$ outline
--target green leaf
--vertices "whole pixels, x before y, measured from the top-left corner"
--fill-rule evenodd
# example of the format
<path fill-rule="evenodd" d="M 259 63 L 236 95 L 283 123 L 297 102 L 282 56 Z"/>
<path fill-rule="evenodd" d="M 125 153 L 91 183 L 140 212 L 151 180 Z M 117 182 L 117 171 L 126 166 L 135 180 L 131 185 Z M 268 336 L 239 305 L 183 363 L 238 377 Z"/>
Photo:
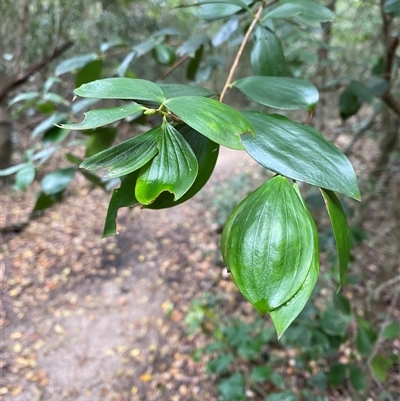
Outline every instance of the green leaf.
<path fill-rule="evenodd" d="M 56 126 L 54 126 L 54 127 L 45 132 L 43 136 L 43 142 L 46 143 L 57 143 L 61 142 L 68 137 L 69 133 L 69 130 L 62 129 Z"/>
<path fill-rule="evenodd" d="M 112 195 L 108 208 L 104 227 L 103 232 L 103 238 L 115 235 L 117 233 L 116 228 L 116 220 L 119 209 L 123 207 L 130 207 L 139 204 L 135 196 L 135 187 L 139 171 L 138 170 L 122 177 L 121 178 L 121 184 L 119 188 L 114 189 Z"/>
<path fill-rule="evenodd" d="M 199 133 L 186 125 L 179 127 L 178 125 L 177 129 L 188 143 L 196 156 L 198 164 L 198 174 L 193 184 L 190 188 L 179 200 L 175 201 L 173 195 L 168 192 L 163 192 L 154 202 L 144 207 L 154 209 L 168 208 L 175 206 L 184 202 L 193 197 L 208 181 L 213 171 L 217 161 L 219 150 L 219 145 Z"/>
<path fill-rule="evenodd" d="M 280 41 L 274 33 L 268 29 L 258 25 L 255 31 L 255 40 L 251 55 L 251 63 L 254 75 L 271 76 L 287 76 L 287 67 L 281 43 Z"/>
<path fill-rule="evenodd" d="M 236 81 L 231 85 L 237 88 L 248 97 L 257 102 L 266 106 L 278 109 L 289 110 L 303 109 L 304 108 L 311 112 L 315 107 L 319 98 L 318 90 L 310 82 L 303 80 L 294 78 L 274 77 L 266 77 L 255 76 L 244 78 Z"/>
<path fill-rule="evenodd" d="M 85 65 L 78 73 L 75 80 L 75 88 L 79 87 L 84 84 L 100 79 L 102 75 L 103 61 L 102 59 L 97 59 Z"/>
<path fill-rule="evenodd" d="M 337 309 L 341 312 L 346 315 L 350 315 L 351 313 L 351 309 L 349 300 L 346 297 L 339 293 L 335 294 L 333 299 L 333 303 L 336 309 Z"/>
<path fill-rule="evenodd" d="M 49 93 L 45 93 L 42 97 L 43 100 L 52 102 L 52 103 L 68 106 L 70 105 L 70 102 L 69 102 L 61 96 L 57 94 L 52 92 L 47 92 Z"/>
<path fill-rule="evenodd" d="M 117 68 L 117 73 L 120 77 L 124 77 L 125 76 L 130 64 L 134 58 L 137 52 L 133 51 L 129 53 L 128 53 L 123 60 L 119 65 Z"/>
<path fill-rule="evenodd" d="M 302 311 L 311 295 L 317 281 L 319 273 L 319 243 L 318 232 L 314 221 L 302 197 L 297 184 L 295 184 L 294 188 L 301 201 L 306 214 L 313 229 L 313 243 L 314 255 L 306 278 L 299 290 L 289 301 L 277 308 L 271 311 L 270 315 L 276 329 L 279 338 L 280 338 L 293 321 L 300 313 Z"/>
<path fill-rule="evenodd" d="M 46 175 L 42 180 L 41 184 L 42 190 L 45 194 L 50 195 L 54 195 L 61 192 L 65 190 L 65 189 L 69 184 L 72 180 L 74 176 L 77 169 L 76 167 L 70 167 L 68 168 L 64 168 L 56 170 Z"/>
<path fill-rule="evenodd" d="M 361 391 L 365 389 L 365 381 L 363 373 L 358 367 L 354 365 L 350 365 L 349 368 L 349 373 L 350 381 L 354 389 L 358 391 Z"/>
<path fill-rule="evenodd" d="M 85 158 L 92 156 L 104 150 L 109 148 L 113 142 L 116 136 L 117 132 L 117 127 L 109 127 L 107 128 L 99 128 L 91 132 L 90 132 L 89 136 L 87 140 L 86 147 Z"/>
<path fill-rule="evenodd" d="M 79 88 L 75 89 L 74 93 L 78 96 L 88 98 L 111 99 L 127 99 L 139 101 L 163 103 L 166 99 L 160 87 L 154 83 L 146 80 L 120 77 L 118 78 L 111 78 L 94 81 L 83 85 Z"/>
<path fill-rule="evenodd" d="M 270 12 L 266 14 L 264 18 L 283 18 L 298 17 L 303 21 L 307 21 L 308 18 L 310 23 L 315 22 L 324 22 L 333 21 L 335 17 L 334 13 L 329 9 L 316 2 L 309 0 L 281 0 L 282 5 L 276 8 Z M 306 19 L 301 18 L 301 17 L 305 17 Z"/>
<path fill-rule="evenodd" d="M 14 104 L 20 101 L 26 101 L 35 99 L 39 97 L 39 92 L 33 91 L 35 92 L 22 93 L 17 95 L 8 102 L 8 107 L 10 107 Z"/>
<path fill-rule="evenodd" d="M 330 190 L 339 192 L 358 200 L 360 199 L 360 194 L 355 173 L 350 162 L 344 154 L 330 142 L 324 139 L 322 135 L 310 126 L 295 123 L 282 116 L 276 115 L 269 115 L 257 112 L 243 112 L 244 116 L 248 119 L 255 129 L 256 137 L 248 134 L 242 135 L 241 139 L 248 153 L 259 163 L 268 169 L 284 176 Z"/>
<path fill-rule="evenodd" d="M 240 135 L 246 133 L 253 134 L 253 128 L 244 116 L 234 109 L 216 100 L 202 97 L 190 96 L 183 96 L 166 100 L 164 104 L 177 116 L 194 129 L 215 142 L 232 149 L 242 149 L 244 148 L 240 141 Z"/>
<path fill-rule="evenodd" d="M 383 332 L 384 339 L 393 340 L 398 337 L 398 336 L 400 332 L 400 322 L 395 322 L 386 326 Z"/>
<path fill-rule="evenodd" d="M 350 232 L 347 220 L 342 205 L 334 192 L 327 190 L 321 188 L 321 192 L 324 199 L 334 234 L 339 259 L 340 277 L 340 284 L 344 285 L 346 278 L 348 264 L 350 256 L 351 244 Z"/>
<path fill-rule="evenodd" d="M 346 334 L 349 321 L 351 317 L 344 315 L 332 307 L 328 307 L 324 312 L 321 319 L 321 327 L 325 333 L 331 336 L 338 336 L 342 337 Z"/>
<path fill-rule="evenodd" d="M 219 46 L 228 40 L 231 35 L 236 31 L 239 25 L 239 19 L 236 17 L 229 19 L 218 31 L 213 37 L 211 41 L 213 47 L 217 47 Z"/>
<path fill-rule="evenodd" d="M 35 204 L 34 208 L 31 212 L 35 212 L 43 210 L 48 208 L 52 206 L 61 199 L 61 193 L 60 193 L 53 195 L 49 195 L 42 192 L 40 192 Z"/>
<path fill-rule="evenodd" d="M 40 135 L 53 128 L 55 124 L 59 124 L 67 119 L 67 114 L 62 112 L 58 112 L 53 114 L 43 121 L 37 126 L 35 128 L 32 132 L 31 134 L 32 138 L 34 138 Z"/>
<path fill-rule="evenodd" d="M 161 127 L 163 133 L 157 139 L 158 155 L 140 170 L 138 180 L 135 189 L 135 195 L 139 202 L 145 205 L 152 203 L 162 192 L 167 191 L 174 194 L 174 200 L 181 198 L 189 189 L 195 181 L 198 171 L 198 166 L 196 157 L 189 145 L 178 131 L 165 120 Z"/>
<path fill-rule="evenodd" d="M 179 56 L 183 56 L 187 54 L 192 56 L 190 57 L 195 57 L 195 55 L 196 51 L 205 45 L 206 45 L 210 42 L 210 38 L 206 35 L 202 34 L 204 35 L 197 36 L 185 42 L 180 46 L 178 48 L 176 52 Z"/>
<path fill-rule="evenodd" d="M 162 134 L 161 125 L 151 130 L 121 143 L 109 149 L 107 149 L 88 158 L 79 167 L 90 170 L 94 170 L 102 168 L 109 167 L 109 172 L 106 176 L 109 178 L 114 177 L 119 177 L 130 173 L 138 169 L 143 166 L 157 154 L 157 137 Z"/>
<path fill-rule="evenodd" d="M 344 381 L 346 377 L 346 375 L 347 365 L 341 364 L 337 364 L 332 366 L 327 376 L 329 384 L 333 385 L 334 386 L 340 386 Z"/>
<path fill-rule="evenodd" d="M 393 362 L 388 358 L 380 354 L 377 354 L 373 359 L 371 363 L 372 368 L 376 377 L 379 381 L 383 382 L 386 380 L 387 374 L 388 369 L 393 365 Z"/>
<path fill-rule="evenodd" d="M 55 83 L 60 83 L 61 81 L 61 79 L 57 77 L 53 76 L 51 76 L 44 82 L 43 87 L 43 92 L 46 93 L 48 92 Z"/>
<path fill-rule="evenodd" d="M 138 112 L 142 111 L 146 109 L 143 105 L 134 104 L 130 105 L 102 109 L 94 110 L 84 113 L 85 117 L 81 123 L 75 124 L 60 124 L 59 127 L 70 130 L 84 130 L 91 129 L 103 126 L 125 118 Z"/>
<path fill-rule="evenodd" d="M 71 58 L 64 61 L 57 66 L 55 71 L 55 75 L 59 76 L 59 75 L 79 69 L 83 68 L 84 66 L 88 64 L 92 61 L 97 59 L 98 55 L 95 53 L 90 53 L 92 54 L 88 54 Z"/>
<path fill-rule="evenodd" d="M 17 165 L 11 166 L 5 169 L 0 169 L 0 177 L 8 176 L 16 173 L 20 170 L 24 168 L 28 163 L 22 163 Z"/>
<path fill-rule="evenodd" d="M 264 400 L 267 401 L 298 401 L 298 399 L 296 395 L 293 392 L 287 391 L 284 392 L 274 393 L 267 396 L 268 397 Z"/>
<path fill-rule="evenodd" d="M 223 380 L 217 385 L 217 389 L 222 398 L 223 401 L 240 401 L 245 399 L 245 379 L 241 373 L 236 373 L 231 376 Z"/>
<path fill-rule="evenodd" d="M 176 56 L 174 50 L 171 46 L 163 44 L 159 44 L 154 48 L 152 52 L 153 56 L 158 63 L 162 65 L 166 65 L 170 66 L 171 65 L 175 62 L 176 58 Z"/>
<path fill-rule="evenodd" d="M 345 120 L 353 115 L 357 113 L 361 106 L 364 102 L 371 103 L 374 97 L 374 95 L 370 88 L 369 88 L 360 82 L 356 81 L 351 81 L 350 83 L 342 93 L 339 99 L 339 108 L 341 117 Z"/>
<path fill-rule="evenodd" d="M 378 336 L 377 334 L 366 320 L 359 318 L 357 320 L 358 324 L 358 328 L 356 340 L 356 345 L 358 352 L 362 355 L 369 355 L 376 340 Z"/>
<path fill-rule="evenodd" d="M 245 1 L 237 0 L 199 0 L 192 4 L 188 6 L 198 6 L 195 12 L 198 18 L 209 20 L 223 19 L 243 10 L 249 10 L 248 6 L 253 0 L 243 0 Z"/>
<path fill-rule="evenodd" d="M 296 192 L 284 177 L 276 176 L 265 183 L 250 195 L 234 210 L 227 223 L 222 234 L 221 247 L 224 261 L 230 270 L 237 286 L 246 299 L 262 314 L 269 312 L 286 303 L 300 290 L 308 275 L 315 255 L 314 236 L 314 228 L 304 207 Z"/>
<path fill-rule="evenodd" d="M 191 85 L 175 84 L 159 84 L 167 99 L 174 98 L 182 96 L 192 96 L 209 97 L 217 95 L 214 91 L 198 86 Z"/>
<path fill-rule="evenodd" d="M 400 15 L 400 0 L 386 0 L 383 6 L 383 11 L 387 14 L 391 15 L 393 17 L 399 17 Z"/>
<path fill-rule="evenodd" d="M 272 367 L 268 365 L 265 365 L 261 366 L 256 366 L 252 368 L 250 376 L 250 379 L 255 382 L 264 382 L 268 379 L 269 379 L 273 372 Z"/>
<path fill-rule="evenodd" d="M 214 373 L 220 374 L 226 372 L 229 366 L 234 360 L 234 358 L 232 354 L 221 354 L 216 357 L 216 358 L 209 362 L 207 368 L 207 374 Z"/>
<path fill-rule="evenodd" d="M 197 73 L 202 59 L 204 48 L 202 44 L 196 51 L 194 55 L 195 56 L 191 58 L 186 71 L 186 78 L 191 81 L 195 81 Z"/>
<path fill-rule="evenodd" d="M 35 166 L 31 163 L 27 163 L 24 165 L 17 171 L 15 179 L 15 183 L 14 187 L 19 190 L 24 191 L 28 188 L 29 185 L 31 185 L 34 179 L 36 174 L 36 170 Z"/>

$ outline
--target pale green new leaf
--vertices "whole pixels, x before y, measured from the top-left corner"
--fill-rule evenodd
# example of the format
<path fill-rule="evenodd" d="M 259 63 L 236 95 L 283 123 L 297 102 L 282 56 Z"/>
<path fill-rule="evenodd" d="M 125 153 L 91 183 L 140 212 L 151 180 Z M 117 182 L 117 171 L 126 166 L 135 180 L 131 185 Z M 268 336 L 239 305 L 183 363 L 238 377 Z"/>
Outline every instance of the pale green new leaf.
<path fill-rule="evenodd" d="M 162 133 L 157 139 L 157 145 L 159 152 L 157 156 L 140 170 L 139 175 L 135 189 L 135 195 L 138 201 L 144 205 L 151 204 L 162 192 L 167 191 L 174 194 L 174 200 L 178 200 L 190 189 L 196 178 L 198 171 L 198 165 L 196 157 L 189 145 L 182 136 L 173 126 L 166 122 L 161 125 Z"/>
<path fill-rule="evenodd" d="M 266 168 L 270 170 L 299 181 L 303 181 L 316 186 L 339 192 L 358 200 L 360 199 L 360 194 L 355 173 L 350 161 L 335 145 L 328 141 L 316 130 L 309 126 L 296 123 L 280 115 L 272 115 L 256 112 L 242 112 L 255 128 L 256 136 L 246 134 L 241 136 L 242 141 L 249 155 Z"/>
<path fill-rule="evenodd" d="M 84 113 L 85 117 L 81 123 L 75 124 L 63 124 L 57 125 L 60 127 L 65 129 L 74 130 L 83 130 L 92 129 L 106 125 L 122 119 L 127 117 L 138 112 L 145 110 L 144 106 L 136 104 L 132 104 L 134 105 L 129 105 L 110 108 L 94 110 Z"/>
<path fill-rule="evenodd" d="M 88 54 L 74 57 L 66 60 L 61 63 L 56 67 L 55 74 L 58 76 L 63 74 L 69 72 L 79 69 L 90 63 L 92 61 L 97 59 L 98 55 L 95 53 L 90 53 L 92 54 Z"/>
<path fill-rule="evenodd" d="M 242 114 L 229 106 L 213 99 L 193 96 L 183 96 L 169 99 L 164 103 L 171 111 L 188 125 L 215 142 L 226 147 L 234 149 L 244 149 L 240 139 L 240 135 L 246 133 L 253 135 L 254 131 L 252 126 Z"/>
<path fill-rule="evenodd" d="M 126 99 L 147 102 L 163 103 L 166 99 L 164 94 L 159 86 L 152 82 L 147 80 L 121 77 L 114 78 L 102 79 L 85 84 L 75 90 L 74 93 L 78 96 L 88 98 L 111 99 Z"/>
<path fill-rule="evenodd" d="M 269 107 L 286 110 L 306 109 L 311 112 L 315 107 L 319 98 L 319 94 L 317 88 L 312 84 L 305 80 L 293 78 L 277 77 L 251 76 L 235 81 L 232 85 L 254 101 Z"/>
<path fill-rule="evenodd" d="M 286 179 L 281 176 L 274 176 L 251 194 L 234 210 L 227 223 L 222 234 L 221 247 L 224 260 L 231 272 L 237 286 L 246 299 L 262 314 L 268 313 L 286 303 L 299 291 L 306 279 L 315 256 L 315 245 L 314 228 L 304 207 L 296 192 Z"/>
<path fill-rule="evenodd" d="M 350 232 L 348 224 L 342 205 L 334 192 L 327 190 L 321 188 L 321 192 L 324 199 L 332 226 L 336 244 L 339 259 L 340 277 L 340 284 L 343 285 L 346 279 L 347 268 L 350 256 L 351 244 Z"/>
<path fill-rule="evenodd" d="M 109 149 L 107 149 L 92 156 L 85 160 L 79 167 L 90 170 L 94 170 L 102 168 L 109 167 L 109 173 L 107 174 L 107 178 L 118 177 L 128 174 L 138 169 L 143 166 L 157 154 L 157 137 L 162 134 L 161 125 L 151 130 L 121 143 Z"/>

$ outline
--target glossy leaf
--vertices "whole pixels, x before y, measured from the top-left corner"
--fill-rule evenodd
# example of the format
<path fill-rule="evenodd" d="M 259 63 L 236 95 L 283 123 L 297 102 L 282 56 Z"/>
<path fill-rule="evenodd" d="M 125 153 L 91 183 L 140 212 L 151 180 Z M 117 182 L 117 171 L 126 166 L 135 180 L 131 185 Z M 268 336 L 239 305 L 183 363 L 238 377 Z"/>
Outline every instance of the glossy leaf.
<path fill-rule="evenodd" d="M 85 159 L 109 148 L 113 142 L 116 136 L 117 132 L 117 128 L 113 127 L 108 127 L 104 128 L 99 128 L 93 131 L 91 131 L 87 140 L 86 146 Z"/>
<path fill-rule="evenodd" d="M 20 101 L 26 101 L 35 99 L 39 97 L 40 93 L 35 91 L 33 92 L 22 93 L 17 95 L 8 102 L 8 106 L 10 107 L 14 104 Z"/>
<path fill-rule="evenodd" d="M 116 220 L 119 209 L 123 207 L 130 207 L 139 204 L 135 196 L 135 187 L 139 171 L 138 170 L 122 177 L 121 178 L 121 184 L 119 188 L 114 189 L 111 198 L 108 208 L 104 227 L 103 232 L 103 237 L 107 237 L 115 235 L 117 233 L 116 228 Z"/>
<path fill-rule="evenodd" d="M 348 224 L 342 205 L 334 192 L 327 190 L 321 189 L 321 192 L 324 199 L 333 230 L 335 238 L 339 261 L 340 277 L 340 284 L 343 285 L 346 280 L 347 268 L 350 256 L 351 244 L 350 232 Z"/>
<path fill-rule="evenodd" d="M 306 278 L 298 292 L 287 302 L 279 307 L 271 311 L 270 315 L 273 322 L 279 339 L 297 316 L 301 313 L 312 293 L 319 275 L 319 240 L 317 228 L 313 219 L 302 197 L 297 184 L 295 184 L 294 188 L 297 193 L 313 229 L 313 243 L 314 255 Z"/>
<path fill-rule="evenodd" d="M 198 86 L 191 85 L 175 84 L 160 84 L 161 89 L 163 90 L 164 94 L 167 99 L 184 96 L 194 96 L 209 97 L 217 95 L 215 92 L 209 89 Z"/>
<path fill-rule="evenodd" d="M 155 59 L 159 64 L 166 65 L 171 65 L 175 62 L 176 58 L 175 52 L 174 52 L 173 48 L 167 45 L 163 44 L 159 44 L 154 48 L 152 52 Z"/>
<path fill-rule="evenodd" d="M 383 11 L 393 17 L 400 17 L 400 0 L 386 0 L 383 6 Z"/>
<path fill-rule="evenodd" d="M 83 162 L 80 167 L 90 170 L 94 170 L 102 168 L 109 167 L 109 172 L 106 176 L 109 178 L 114 177 L 119 177 L 130 173 L 142 167 L 157 154 L 157 137 L 162 134 L 161 126 L 159 126 L 151 130 L 121 143 L 109 149 L 107 149 L 90 157 Z"/>
<path fill-rule="evenodd" d="M 211 41 L 211 42 L 214 47 L 218 47 L 219 46 L 228 40 L 231 35 L 236 31 L 239 25 L 239 20 L 236 16 L 236 18 L 232 18 L 227 21 L 218 31 L 213 37 Z"/>
<path fill-rule="evenodd" d="M 79 88 L 75 89 L 74 93 L 80 97 L 106 99 L 127 99 L 141 101 L 146 101 L 162 103 L 166 100 L 161 88 L 153 82 L 145 80 L 120 77 L 121 78 L 111 78 L 94 81 L 83 85 Z"/>
<path fill-rule="evenodd" d="M 234 211 L 228 220 L 223 232 L 221 242 L 221 247 L 224 260 L 231 272 L 237 286 L 246 299 L 262 314 L 270 312 L 286 303 L 300 290 L 308 275 L 315 256 L 314 235 L 314 228 L 304 207 L 296 192 L 286 179 L 280 175 L 269 180 L 246 198 Z"/>
<path fill-rule="evenodd" d="M 310 23 L 315 22 L 327 22 L 335 20 L 335 14 L 328 8 L 317 2 L 310 0 L 279 0 L 284 5 L 289 5 L 292 7 L 292 11 L 286 10 L 293 14 L 293 8 L 297 8 L 299 12 L 295 15 L 300 18 L 304 17 L 309 20 Z"/>
<path fill-rule="evenodd" d="M 103 61 L 102 59 L 96 59 L 98 60 L 94 60 L 83 67 L 78 73 L 75 80 L 75 87 L 79 87 L 82 85 L 92 81 L 100 79 L 102 75 Z"/>
<path fill-rule="evenodd" d="M 32 212 L 37 212 L 49 208 L 55 204 L 57 202 L 61 200 L 62 194 L 60 193 L 53 195 L 45 194 L 44 192 L 40 192 L 33 209 Z"/>
<path fill-rule="evenodd" d="M 182 203 L 193 197 L 208 181 L 213 171 L 217 161 L 219 150 L 219 145 L 189 127 L 185 125 L 177 128 L 187 142 L 188 142 L 196 157 L 198 165 L 198 174 L 193 184 L 187 192 L 178 200 L 174 201 L 173 195 L 167 192 L 163 192 L 154 202 L 149 205 L 145 206 L 146 208 L 157 209 L 173 207 Z"/>
<path fill-rule="evenodd" d="M 257 112 L 242 112 L 255 128 L 256 136 L 252 136 L 248 134 L 242 135 L 241 139 L 248 153 L 258 162 L 266 168 L 270 170 L 299 181 L 303 181 L 316 186 L 339 192 L 358 200 L 360 196 L 355 173 L 350 162 L 344 154 L 330 142 L 324 139 L 322 135 L 310 126 L 295 123 L 282 116 L 265 114 Z"/>
<path fill-rule="evenodd" d="M 81 123 L 73 124 L 60 124 L 59 127 L 70 130 L 84 130 L 97 128 L 114 122 L 125 118 L 131 115 L 146 109 L 142 105 L 134 104 L 131 105 L 121 106 L 117 107 L 102 109 L 94 110 L 84 113 L 85 117 Z"/>
<path fill-rule="evenodd" d="M 34 179 L 36 174 L 36 170 L 35 166 L 31 163 L 26 163 L 23 167 L 18 170 L 15 177 L 15 183 L 14 187 L 19 190 L 24 191 L 28 188 L 29 185 L 31 185 Z"/>
<path fill-rule="evenodd" d="M 178 48 L 176 52 L 179 56 L 183 56 L 187 54 L 193 57 L 195 56 L 195 52 L 201 47 L 208 44 L 210 42 L 210 38 L 206 35 L 201 35 L 193 38 L 185 42 L 179 47 Z"/>
<path fill-rule="evenodd" d="M 272 77 L 252 76 L 235 81 L 232 85 L 237 88 L 248 97 L 257 102 L 266 106 L 278 109 L 288 110 L 305 109 L 312 111 L 318 102 L 319 96 L 317 88 L 309 82 L 301 79 L 280 77 Z"/>
<path fill-rule="evenodd" d="M 274 33 L 268 29 L 258 25 L 255 31 L 255 40 L 251 55 L 251 63 L 254 75 L 271 76 L 287 76 L 287 67 L 285 58 L 283 52 L 282 46 L 280 41 Z"/>
<path fill-rule="evenodd" d="M 77 168 L 73 167 L 65 168 L 56 170 L 46 175 L 42 180 L 41 184 L 42 190 L 45 194 L 49 195 L 53 195 L 62 192 L 69 184 L 72 180 L 76 172 Z"/>
<path fill-rule="evenodd" d="M 55 124 L 59 124 L 67 119 L 67 114 L 62 112 L 58 112 L 53 114 L 43 121 L 37 126 L 35 128 L 32 132 L 31 136 L 34 138 L 40 135 L 53 128 Z"/>
<path fill-rule="evenodd" d="M 198 6 L 195 11 L 197 16 L 202 19 L 209 20 L 223 19 L 239 12 L 242 10 L 249 9 L 248 6 L 253 0 L 199 0 L 191 6 Z"/>
<path fill-rule="evenodd" d="M 188 96 L 183 96 L 169 99 L 164 103 L 171 111 L 188 125 L 215 142 L 232 149 L 243 149 L 240 139 L 240 135 L 246 133 L 253 134 L 253 128 L 247 120 L 241 114 L 231 107 L 212 99 L 202 97 Z"/>
<path fill-rule="evenodd" d="M 70 131 L 65 129 L 60 128 L 56 126 L 55 126 L 50 129 L 44 133 L 43 138 L 42 138 L 44 143 L 57 143 L 61 142 L 67 138 L 69 134 Z"/>
<path fill-rule="evenodd" d="M 135 189 L 135 195 L 139 202 L 145 205 L 150 204 L 163 192 L 167 191 L 174 194 L 174 200 L 177 200 L 185 194 L 193 184 L 196 178 L 198 171 L 198 165 L 196 157 L 189 145 L 182 136 L 173 126 L 166 122 L 161 125 L 162 133 L 157 139 L 158 155 L 140 170 L 139 175 Z"/>
<path fill-rule="evenodd" d="M 88 54 L 71 58 L 64 61 L 57 66 L 55 71 L 55 75 L 59 76 L 59 75 L 79 69 L 83 68 L 84 66 L 88 64 L 92 61 L 97 59 L 98 55 L 95 53 L 90 53 L 92 54 Z"/>

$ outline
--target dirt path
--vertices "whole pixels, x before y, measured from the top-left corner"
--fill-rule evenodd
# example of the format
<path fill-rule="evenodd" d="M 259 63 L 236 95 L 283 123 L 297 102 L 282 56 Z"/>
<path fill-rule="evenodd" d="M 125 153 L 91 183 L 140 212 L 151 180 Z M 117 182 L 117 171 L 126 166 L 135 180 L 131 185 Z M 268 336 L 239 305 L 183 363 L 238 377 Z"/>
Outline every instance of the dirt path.
<path fill-rule="evenodd" d="M 14 237 L 2 246 L 3 280 L 2 380 L 1 393 L 5 401 L 74 401 L 95 401 L 208 400 L 215 399 L 202 367 L 194 363 L 190 355 L 195 346 L 183 334 L 182 322 L 192 299 L 212 285 L 219 285 L 220 271 L 215 266 L 216 245 L 217 237 L 212 227 L 207 226 L 207 207 L 199 198 L 170 210 L 152 211 L 135 209 L 120 211 L 118 222 L 120 235 L 104 241 L 100 238 L 108 196 L 97 190 L 90 193 L 77 187 L 76 193 L 29 225 L 23 233 Z M 205 192 L 209 191 L 236 172 L 257 168 L 244 152 L 236 152 L 223 149 L 215 173 Z M 11 217 L 19 219 L 31 205 L 22 210 L 14 210 Z"/>

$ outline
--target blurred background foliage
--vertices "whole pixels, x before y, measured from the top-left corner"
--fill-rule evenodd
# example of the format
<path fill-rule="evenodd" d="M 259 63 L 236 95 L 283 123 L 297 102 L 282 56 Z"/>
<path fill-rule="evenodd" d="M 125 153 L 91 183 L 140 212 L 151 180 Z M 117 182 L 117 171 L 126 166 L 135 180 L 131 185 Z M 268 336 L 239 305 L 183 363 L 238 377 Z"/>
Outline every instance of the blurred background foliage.
<path fill-rule="evenodd" d="M 194 353 L 194 358 L 210 354 L 207 370 L 223 400 L 244 399 L 246 382 L 254 393 L 269 401 L 305 399 L 324 400 L 328 385 L 335 388 L 336 394 L 345 393 L 357 400 L 366 400 L 369 393 L 383 400 L 396 400 L 399 395 L 395 376 L 399 371 L 399 245 L 400 241 L 399 180 L 399 47 L 392 44 L 399 38 L 399 2 L 394 0 L 330 0 L 322 2 L 336 13 L 336 23 L 306 26 L 293 19 L 279 21 L 270 26 L 281 41 L 290 75 L 311 80 L 321 91 L 321 101 L 311 120 L 307 116 L 299 115 L 304 123 L 310 123 L 319 129 L 351 158 L 359 177 L 363 196 L 362 205 L 346 200 L 345 207 L 351 222 L 354 242 L 351 270 L 343 295 L 335 295 L 337 279 L 331 268 L 334 264 L 332 232 L 326 231 L 321 246 L 325 252 L 325 268 L 314 299 L 279 345 L 274 341 L 269 328 L 265 328 L 257 316 L 246 313 L 241 317 L 224 308 L 224 298 L 216 294 L 207 294 L 194 302 L 187 318 L 188 335 L 205 335 L 211 345 Z M 37 144 L 53 127 L 54 120 L 39 129 L 40 123 L 54 113 L 71 113 L 70 106 L 79 71 L 85 64 L 76 69 L 67 67 L 58 80 L 48 81 L 62 65 L 77 56 L 95 55 L 94 59 L 104 60 L 100 70 L 89 69 L 89 74 L 98 74 L 98 78 L 120 75 L 172 82 L 195 82 L 219 92 L 243 35 L 242 25 L 216 46 L 218 34 L 226 21 L 200 21 L 190 8 L 171 9 L 181 4 L 181 0 L 101 0 L 2 0 L 0 5 L 1 87 L 5 86 L 25 70 L 66 42 L 73 42 L 66 52 L 31 75 L 27 81 L 8 92 L 3 100 L 3 127 L 13 124 L 13 163 L 36 163 L 47 158 L 45 153 L 35 158 L 30 149 L 40 152 L 67 139 L 61 135 L 45 144 Z M 266 176 L 236 176 L 213 196 L 211 224 L 221 227 L 244 192 L 248 192 Z M 293 394 L 285 377 L 285 365 L 295 359 L 297 368 L 306 370 L 307 383 L 302 394 Z M 204 54 L 196 62 L 196 45 L 189 60 L 183 60 L 181 68 L 168 69 L 185 54 L 181 46 L 191 38 L 200 38 L 205 34 L 209 37 L 204 42 Z M 40 101 L 19 103 L 17 96 L 32 91 L 42 91 L 48 87 L 64 99 L 50 98 L 50 106 Z M 176 30 L 162 35 L 159 51 L 144 45 L 143 56 L 126 58 L 135 46 L 145 44 L 166 28 Z M 246 46 L 236 77 L 246 76 L 251 69 L 251 46 Z M 316 216 L 321 216 L 321 201 L 311 188 L 306 199 Z M 247 107 L 250 102 L 233 91 L 228 93 L 227 102 L 238 107 Z M 71 179 L 71 171 L 64 168 L 62 175 L 67 186 Z M 30 179 L 25 177 L 16 187 L 26 190 Z M 295 351 L 290 356 L 281 354 L 282 346 Z M 87 177 L 95 184 L 106 186 L 99 178 Z M 277 394 L 276 399 L 265 395 L 266 389 Z M 56 199 L 66 187 L 51 194 Z M 6 107 L 7 102 L 16 103 L 10 108 Z M 222 262 L 216 255 L 216 266 Z M 392 12 L 383 13 L 384 6 Z M 36 133 L 30 139 L 28 131 Z M 270 351 L 265 355 L 266 343 Z M 77 161 L 71 155 L 68 161 Z M 390 71 L 386 68 L 389 59 Z"/>

